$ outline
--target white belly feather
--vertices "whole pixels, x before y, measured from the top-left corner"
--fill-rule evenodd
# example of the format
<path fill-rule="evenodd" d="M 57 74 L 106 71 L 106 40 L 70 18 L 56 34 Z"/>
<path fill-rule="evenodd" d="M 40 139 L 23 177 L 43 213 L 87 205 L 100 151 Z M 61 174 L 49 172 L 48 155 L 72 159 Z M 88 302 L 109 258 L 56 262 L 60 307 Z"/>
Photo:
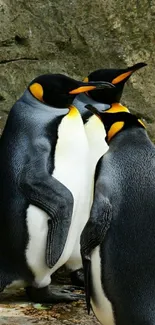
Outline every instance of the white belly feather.
<path fill-rule="evenodd" d="M 96 165 L 100 157 L 107 151 L 108 147 L 104 140 L 105 138 L 105 131 L 102 123 L 96 116 L 92 116 L 84 127 L 82 120 L 76 109 L 73 109 L 72 114 L 67 114 L 62 120 L 58 130 L 58 139 L 55 151 L 55 168 L 52 175 L 69 189 L 72 193 L 74 198 L 74 202 L 71 226 L 69 230 L 67 240 L 62 254 L 55 266 L 51 269 L 48 268 L 45 262 L 45 258 L 46 244 L 48 229 L 47 221 L 49 217 L 44 211 L 32 205 L 30 205 L 27 211 L 27 225 L 29 236 L 29 240 L 26 251 L 26 255 L 27 263 L 34 275 L 36 286 L 43 287 L 50 283 L 50 276 L 60 267 L 65 263 L 72 271 L 82 267 L 82 264 L 80 252 L 80 235 L 89 217 L 89 214 L 93 199 L 94 175 Z"/>
<path fill-rule="evenodd" d="M 105 140 L 106 134 L 105 129 L 102 122 L 101 121 L 96 115 L 92 115 L 94 116 L 91 116 L 85 126 L 85 130 L 87 137 L 89 145 L 91 166 L 91 206 L 93 202 L 94 190 L 94 177 L 96 169 L 96 166 L 100 158 L 107 152 L 108 148 L 108 146 Z"/>
<path fill-rule="evenodd" d="M 91 257 L 91 261 L 92 269 L 91 267 L 93 291 L 95 297 L 95 301 L 91 300 L 91 304 L 94 312 L 99 321 L 104 325 L 114 325 L 114 320 L 112 308 L 111 304 L 105 295 L 101 282 L 101 270 L 100 265 L 99 246 L 93 250 Z M 92 194 L 91 198 L 93 203 L 94 183 L 94 176 L 95 170 L 97 163 L 101 156 L 102 156 L 108 151 L 108 146 L 105 140 L 106 133 L 102 123 L 94 114 L 87 123 L 85 128 L 89 144 L 92 166 Z"/>
<path fill-rule="evenodd" d="M 71 113 L 67 114 L 62 120 L 58 130 L 58 139 L 55 151 L 55 168 L 52 175 L 69 189 L 73 193 L 74 201 L 72 220 L 67 239 L 62 255 L 54 267 L 50 269 L 46 266 L 45 259 L 46 242 L 48 230 L 47 221 L 49 217 L 45 212 L 34 206 L 30 205 L 27 211 L 27 225 L 29 236 L 29 240 L 26 251 L 26 255 L 27 263 L 34 275 L 36 286 L 43 287 L 50 283 L 50 275 L 60 267 L 66 263 L 72 253 L 77 237 L 80 236 L 79 229 L 83 227 L 87 220 L 89 214 L 90 202 L 89 188 L 88 190 L 90 175 L 90 170 L 89 147 L 82 120 L 80 115 L 76 109 L 73 109 Z M 84 218 L 86 219 L 84 223 Z"/>
<path fill-rule="evenodd" d="M 101 270 L 100 263 L 101 263 L 100 259 L 99 250 L 99 246 L 97 246 L 93 251 L 91 257 L 91 275 L 93 290 L 93 295 L 96 299 L 91 298 L 91 304 L 94 312 L 98 320 L 99 320 L 101 324 L 106 325 L 113 325 L 115 324 L 114 320 L 114 316 L 111 303 L 110 302 L 107 298 L 104 292 L 101 281 Z"/>
<path fill-rule="evenodd" d="M 83 217 L 81 217 L 81 223 L 79 227 L 79 231 L 75 245 L 72 253 L 69 259 L 66 264 L 66 265 L 69 269 L 73 271 L 78 269 L 82 267 L 82 262 L 80 252 L 80 236 L 83 229 L 89 217 L 91 206 L 93 201 L 94 187 L 94 176 L 96 165 L 101 156 L 108 150 L 108 146 L 105 140 L 106 133 L 103 124 L 99 119 L 99 118 L 94 115 L 90 117 L 88 121 L 85 125 L 85 132 L 87 137 L 89 148 L 89 159 L 90 163 L 89 166 L 90 170 L 89 177 L 87 180 L 87 185 L 84 194 L 83 199 L 82 196 L 79 202 L 81 202 L 81 212 Z M 88 206 L 88 198 L 86 202 L 86 197 L 91 199 Z M 80 217 L 80 212 L 79 215 Z"/>

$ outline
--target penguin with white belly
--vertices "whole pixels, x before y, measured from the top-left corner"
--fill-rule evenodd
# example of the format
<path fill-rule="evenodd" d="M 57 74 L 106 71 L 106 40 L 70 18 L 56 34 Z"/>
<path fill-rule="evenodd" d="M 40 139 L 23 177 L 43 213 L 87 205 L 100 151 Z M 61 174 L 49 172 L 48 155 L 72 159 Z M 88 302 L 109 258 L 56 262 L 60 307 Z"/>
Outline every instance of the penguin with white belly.
<path fill-rule="evenodd" d="M 94 200 L 91 211 L 90 217 L 81 235 L 81 251 L 83 262 L 88 312 L 91 306 L 100 323 L 106 325 L 153 325 L 155 322 L 155 246 L 155 146 L 149 138 L 142 121 L 130 113 L 126 107 L 115 103 L 106 111 L 102 112 L 88 104 L 87 106 L 93 113 L 97 114 L 104 124 L 106 131 L 106 140 L 109 146 L 109 150 L 99 161 L 96 170 Z"/>
<path fill-rule="evenodd" d="M 105 139 L 106 134 L 104 126 L 100 119 L 90 111 L 87 110 L 85 106 L 86 104 L 90 104 L 101 110 L 105 110 L 109 108 L 112 103 L 116 103 L 120 101 L 125 83 L 133 73 L 146 65 L 146 64 L 141 62 L 125 69 L 101 69 L 91 72 L 89 76 L 84 79 L 85 82 L 92 81 L 100 81 L 104 80 L 111 83 L 116 86 L 112 89 L 99 89 L 77 95 L 73 103 L 79 110 L 83 119 L 85 125 L 85 129 L 89 145 L 90 151 L 90 156 L 91 170 L 87 195 L 91 197 L 90 208 L 93 200 L 94 178 L 95 169 L 98 161 L 100 157 L 104 155 L 108 149 L 108 145 Z M 78 285 L 82 286 L 84 281 L 83 274 L 81 269 L 82 265 L 80 250 L 80 236 L 82 231 L 89 216 L 83 213 L 83 220 L 81 217 L 81 225 L 79 228 L 79 232 L 74 249 L 70 258 L 67 262 L 66 267 L 71 271 L 71 275 L 72 283 Z"/>
<path fill-rule="evenodd" d="M 100 87 L 111 86 L 107 83 L 100 82 L 94 83 L 84 83 L 60 74 L 41 75 L 32 81 L 23 95 L 15 104 L 10 111 L 0 142 L 0 291 L 14 282 L 23 283 L 31 300 L 42 302 L 54 302 L 76 300 L 79 296 L 68 292 L 54 291 L 49 287 L 51 274 L 67 261 L 74 244 L 74 233 L 78 227 L 76 211 L 78 204 L 79 193 L 81 188 L 78 170 L 79 165 L 83 178 L 88 161 L 88 147 L 82 120 L 78 110 L 71 104 L 76 94 Z"/>

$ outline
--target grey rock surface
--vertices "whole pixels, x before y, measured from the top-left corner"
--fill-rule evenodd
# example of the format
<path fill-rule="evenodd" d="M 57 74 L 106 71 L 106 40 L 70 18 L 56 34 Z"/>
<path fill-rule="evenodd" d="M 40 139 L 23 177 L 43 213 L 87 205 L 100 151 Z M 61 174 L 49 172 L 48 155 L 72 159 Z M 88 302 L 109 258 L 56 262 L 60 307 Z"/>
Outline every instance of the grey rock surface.
<path fill-rule="evenodd" d="M 155 74 L 154 70 L 155 62 L 155 0 L 132 0 L 128 1 L 114 0 L 98 0 L 94 1 L 86 0 L 60 0 L 54 1 L 50 0 L 46 1 L 42 0 L 31 1 L 19 0 L 2 0 L 0 3 L 0 20 L 1 24 L 0 33 L 0 116 L 2 117 L 0 121 L 0 128 L 2 128 L 5 122 L 7 114 L 12 105 L 23 92 L 29 82 L 35 77 L 40 74 L 50 72 L 60 72 L 81 79 L 94 69 L 105 67 L 114 67 L 122 68 L 133 64 L 140 61 L 148 62 L 148 66 L 135 74 L 126 85 L 123 98 L 122 103 L 128 105 L 133 112 L 137 112 L 146 120 L 149 132 L 151 132 L 152 138 L 155 139 Z"/>

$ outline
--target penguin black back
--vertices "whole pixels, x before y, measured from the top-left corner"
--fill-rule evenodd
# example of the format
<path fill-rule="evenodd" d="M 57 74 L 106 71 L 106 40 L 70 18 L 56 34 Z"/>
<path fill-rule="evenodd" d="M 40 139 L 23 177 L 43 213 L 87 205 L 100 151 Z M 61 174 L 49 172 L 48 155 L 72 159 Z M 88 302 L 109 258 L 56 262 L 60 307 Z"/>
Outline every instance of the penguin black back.
<path fill-rule="evenodd" d="M 134 72 L 147 65 L 144 63 L 138 63 L 134 65 L 125 69 L 101 69 L 94 71 L 87 76 L 89 77 L 84 79 L 84 80 L 89 81 L 99 81 L 103 80 L 109 82 L 110 82 L 115 85 L 115 88 L 114 88 L 109 91 L 108 89 L 100 90 L 99 91 L 93 90 L 89 95 L 93 100 L 106 104 L 111 104 L 117 102 L 119 102 L 122 95 L 123 89 L 126 82 Z"/>
<path fill-rule="evenodd" d="M 87 284 L 92 283 L 91 290 L 88 288 L 87 302 L 89 307 L 89 296 L 95 314 L 102 324 L 106 324 L 107 319 L 111 321 L 110 324 L 125 325 L 135 325 L 154 324 L 155 320 L 155 311 L 154 307 L 155 299 L 155 279 L 154 275 L 155 263 L 155 256 L 154 252 L 155 248 L 155 221 L 154 217 L 155 205 L 155 147 L 148 136 L 142 121 L 138 120 L 135 116 L 131 115 L 127 109 L 121 105 L 113 106 L 111 109 L 98 114 L 106 126 L 107 135 L 107 139 L 109 146 L 109 150 L 100 160 L 97 167 L 96 174 L 95 196 L 91 212 L 90 218 L 81 236 L 81 249 L 83 258 Z M 98 111 L 92 109 L 93 113 Z M 87 267 L 91 262 L 91 267 Z M 105 314 L 105 307 L 107 311 Z"/>

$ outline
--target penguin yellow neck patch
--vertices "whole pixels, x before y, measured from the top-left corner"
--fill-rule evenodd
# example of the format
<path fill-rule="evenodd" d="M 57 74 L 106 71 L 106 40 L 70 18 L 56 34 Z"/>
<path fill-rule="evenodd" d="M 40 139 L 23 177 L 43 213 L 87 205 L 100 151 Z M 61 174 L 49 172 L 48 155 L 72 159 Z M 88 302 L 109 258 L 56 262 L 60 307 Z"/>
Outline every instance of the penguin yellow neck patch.
<path fill-rule="evenodd" d="M 128 111 L 127 107 L 123 106 L 119 103 L 113 103 L 111 107 L 107 110 L 106 109 L 105 113 L 115 113 L 124 112 L 128 112 L 129 114 L 129 109 Z"/>
<path fill-rule="evenodd" d="M 78 116 L 79 115 L 79 111 L 78 110 L 74 105 L 70 105 L 69 108 L 69 113 L 66 115 L 70 118 L 74 118 Z"/>
<path fill-rule="evenodd" d="M 125 123 L 121 121 L 120 122 L 116 122 L 113 124 L 112 125 L 109 130 L 107 135 L 108 141 L 109 142 L 112 138 L 112 137 L 118 133 L 123 127 Z"/>
<path fill-rule="evenodd" d="M 33 96 L 40 101 L 43 102 L 43 88 L 39 83 L 36 83 L 32 84 L 29 88 Z"/>

